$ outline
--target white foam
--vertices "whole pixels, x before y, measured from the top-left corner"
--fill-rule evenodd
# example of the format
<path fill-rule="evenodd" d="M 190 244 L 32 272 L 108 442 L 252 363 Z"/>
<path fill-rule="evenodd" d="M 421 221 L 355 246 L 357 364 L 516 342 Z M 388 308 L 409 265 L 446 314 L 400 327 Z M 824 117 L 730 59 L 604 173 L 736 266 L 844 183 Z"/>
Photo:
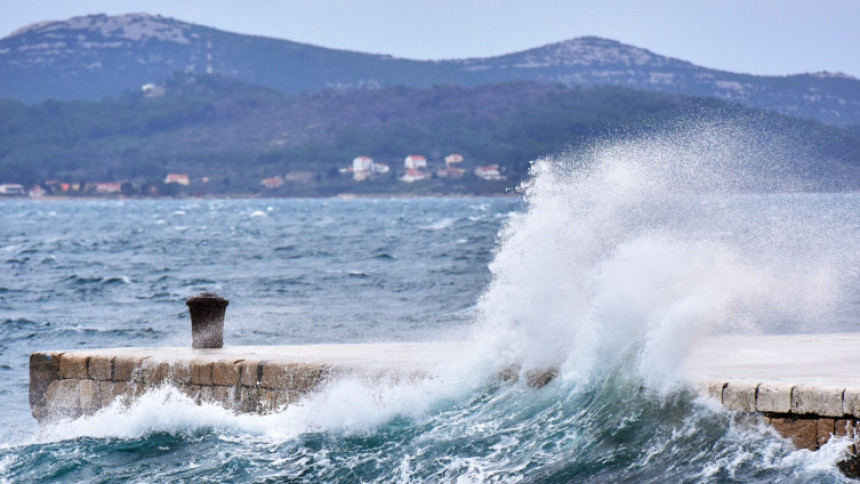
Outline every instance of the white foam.
<path fill-rule="evenodd" d="M 456 223 L 458 219 L 454 218 L 443 218 L 427 225 L 421 227 L 422 229 L 429 230 L 442 230 L 447 229 L 451 227 Z"/>
<path fill-rule="evenodd" d="M 753 331 L 792 321 L 797 329 L 812 329 L 838 306 L 848 272 L 856 271 L 858 241 L 850 236 L 852 220 L 817 222 L 814 215 L 798 213 L 796 201 L 764 214 L 756 198 L 738 191 L 794 189 L 797 181 L 784 176 L 781 161 L 789 148 L 762 143 L 759 135 L 736 127 L 699 124 L 672 133 L 595 146 L 588 152 L 537 161 L 532 168 L 532 180 L 524 187 L 527 211 L 513 216 L 501 234 L 501 244 L 490 267 L 494 280 L 480 302 L 476 335 L 488 358 L 521 362 L 527 367 L 562 367 L 563 378 L 585 378 L 632 355 L 645 383 L 666 392 L 677 387 L 681 359 L 701 335 L 718 331 Z"/>
<path fill-rule="evenodd" d="M 8 474 L 10 468 L 15 461 L 15 456 L 10 454 L 3 457 L 0 461 L 0 484 L 8 484 L 13 482 L 4 476 Z M 6 451 L 12 447 L 7 444 L 0 444 L 0 450 Z"/>
<path fill-rule="evenodd" d="M 223 434 L 239 433 L 245 438 L 257 438 L 269 441 L 283 442 L 303 434 L 322 432 L 346 435 L 367 433 L 396 417 L 415 419 L 419 418 L 444 399 L 455 399 L 478 384 L 477 380 L 452 375 L 452 380 L 423 380 L 412 382 L 399 382 L 383 380 L 346 379 L 333 382 L 318 392 L 277 412 L 263 415 L 253 414 L 236 414 L 218 405 L 205 403 L 197 405 L 193 400 L 172 387 L 163 387 L 146 393 L 127 406 L 118 401 L 90 416 L 59 421 L 43 428 L 38 439 L 42 442 L 60 441 L 84 437 L 133 439 L 161 432 L 174 434 L 216 429 Z"/>

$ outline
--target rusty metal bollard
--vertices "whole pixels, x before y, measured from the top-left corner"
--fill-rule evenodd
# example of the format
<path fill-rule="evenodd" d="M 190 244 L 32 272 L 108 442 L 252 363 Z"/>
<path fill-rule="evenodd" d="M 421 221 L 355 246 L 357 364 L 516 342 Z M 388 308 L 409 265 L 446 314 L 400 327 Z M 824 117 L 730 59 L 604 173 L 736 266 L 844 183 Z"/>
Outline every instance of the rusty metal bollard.
<path fill-rule="evenodd" d="M 190 312 L 192 327 L 192 348 L 223 348 L 223 331 L 225 314 L 229 301 L 212 292 L 205 292 L 189 298 L 186 302 Z"/>

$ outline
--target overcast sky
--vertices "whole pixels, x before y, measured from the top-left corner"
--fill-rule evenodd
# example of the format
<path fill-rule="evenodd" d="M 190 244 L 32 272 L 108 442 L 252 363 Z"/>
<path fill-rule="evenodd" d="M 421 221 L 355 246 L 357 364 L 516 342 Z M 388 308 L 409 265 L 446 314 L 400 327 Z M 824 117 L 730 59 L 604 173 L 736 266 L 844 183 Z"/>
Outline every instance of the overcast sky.
<path fill-rule="evenodd" d="M 860 0 L 600 0 L 596 1 L 560 0 L 235 0 L 0 0 L 0 37 L 30 23 L 96 13 L 117 14 L 135 12 L 158 14 L 230 31 L 281 38 L 328 47 L 387 54 L 418 59 L 436 59 L 499 55 L 583 35 L 594 35 L 614 39 L 707 67 L 757 74 L 785 74 L 826 70 L 844 72 L 860 77 Z"/>

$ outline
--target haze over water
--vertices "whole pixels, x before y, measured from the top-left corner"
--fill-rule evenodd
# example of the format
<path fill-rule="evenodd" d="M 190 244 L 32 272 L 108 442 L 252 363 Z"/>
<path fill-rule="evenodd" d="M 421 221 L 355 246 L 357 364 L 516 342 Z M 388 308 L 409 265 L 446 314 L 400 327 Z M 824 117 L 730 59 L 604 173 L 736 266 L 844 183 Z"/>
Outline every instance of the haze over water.
<path fill-rule="evenodd" d="M 739 128 L 699 124 L 660 136 L 596 145 L 589 151 L 536 162 L 523 201 L 515 199 L 285 200 L 211 200 L 0 203 L 0 264 L 0 371 L 11 384 L 0 391 L 1 424 L 9 430 L 0 441 L 0 479 L 85 481 L 508 482 L 634 481 L 639 482 L 838 482 L 844 480 L 835 467 L 845 442 L 833 442 L 818 452 L 798 451 L 762 424 L 723 413 L 687 390 L 676 370 L 687 349 L 707 334 L 726 332 L 858 331 L 858 262 L 859 194 L 796 193 L 806 182 L 782 165 L 792 152 Z M 130 408 L 111 407 L 92 417 L 38 429 L 27 408 L 27 355 L 34 350 L 122 346 L 187 346 L 190 338 L 184 298 L 211 289 L 229 298 L 225 339 L 228 345 L 403 340 L 472 339 L 475 350 L 441 380 L 406 385 L 336 382 L 302 403 L 275 414 L 238 416 L 214 406 L 198 407 L 169 388 L 149 395 Z M 558 367 L 560 376 L 541 390 L 496 381 L 496 371 L 515 360 L 528 369 Z"/>

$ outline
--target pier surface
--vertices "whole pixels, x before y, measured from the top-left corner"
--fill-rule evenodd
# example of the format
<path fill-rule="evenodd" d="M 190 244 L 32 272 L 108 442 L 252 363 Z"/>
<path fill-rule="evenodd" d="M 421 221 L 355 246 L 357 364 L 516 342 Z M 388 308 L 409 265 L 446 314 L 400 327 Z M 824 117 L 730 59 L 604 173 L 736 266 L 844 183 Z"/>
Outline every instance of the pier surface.
<path fill-rule="evenodd" d="M 696 344 L 685 360 L 685 369 L 690 379 L 695 382 L 714 381 L 757 383 L 762 382 L 829 386 L 860 387 L 860 333 L 835 333 L 829 334 L 764 335 L 709 337 Z"/>
<path fill-rule="evenodd" d="M 267 412 L 295 402 L 328 381 L 347 376 L 405 379 L 426 378 L 439 375 L 442 367 L 464 361 L 473 346 L 462 342 L 403 343 L 228 347 L 217 349 L 163 348 L 129 348 L 36 352 L 31 357 L 31 404 L 34 416 L 41 421 L 91 413 L 118 399 L 130 400 L 148 389 L 169 383 L 197 400 L 218 403 L 237 412 Z M 834 435 L 854 435 L 860 415 L 860 333 L 856 334 L 812 334 L 709 337 L 698 342 L 684 360 L 683 371 L 688 379 L 729 410 L 761 415 L 782 434 L 792 438 L 797 446 L 815 449 Z M 537 377 L 539 387 L 553 377 L 551 370 L 546 378 Z"/>

